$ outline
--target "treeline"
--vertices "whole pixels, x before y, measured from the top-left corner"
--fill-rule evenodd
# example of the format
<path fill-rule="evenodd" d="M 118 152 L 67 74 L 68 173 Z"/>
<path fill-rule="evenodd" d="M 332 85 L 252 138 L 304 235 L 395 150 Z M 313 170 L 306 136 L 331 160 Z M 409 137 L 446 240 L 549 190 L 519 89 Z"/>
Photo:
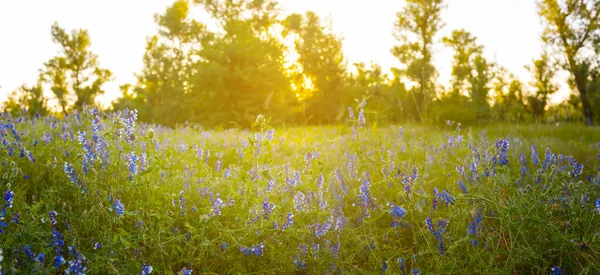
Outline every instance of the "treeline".
<path fill-rule="evenodd" d="M 600 0 L 539 0 L 538 12 L 542 22 L 545 53 L 527 66 L 532 80 L 524 84 L 508 71 L 483 56 L 484 48 L 468 30 L 455 30 L 447 37 L 439 38 L 438 34 L 445 24 L 440 12 L 446 7 L 443 0 L 407 0 L 404 9 L 398 12 L 394 25 L 394 35 L 398 42 L 390 51 L 400 64 L 387 75 L 378 64 L 347 64 L 342 51 L 342 41 L 314 12 L 284 15 L 275 0 L 178 0 L 162 14 L 154 15 L 159 32 L 148 39 L 141 72 L 137 74 L 137 82 L 121 86 L 122 97 L 112 103 L 112 110 L 138 109 L 140 120 L 167 125 L 188 122 L 209 126 L 249 126 L 258 113 L 271 117 L 274 124 L 324 124 L 341 122 L 348 117 L 348 108 L 355 108 L 364 98 L 368 103 L 365 110 L 371 121 L 394 123 L 410 121 L 434 122 L 452 120 L 464 123 L 554 121 L 582 121 L 589 125 L 600 119 Z M 15 113 L 26 107 L 29 114 L 66 114 L 85 105 L 94 105 L 96 95 L 104 93 L 103 84 L 111 80 L 111 72 L 99 65 L 97 56 L 89 51 L 90 37 L 86 30 L 66 31 L 56 24 L 51 27 L 53 40 L 63 48 L 58 55 L 44 64 L 38 82 L 13 92 L 4 107 L 4 111 Z M 453 49 L 452 78 L 449 88 L 439 84 L 432 49 L 437 42 Z M 567 101 L 549 107 L 549 99 L 559 88 L 555 78 L 557 71 L 567 71 L 570 76 L 568 84 L 574 92 Z M 197 21 L 189 15 L 191 8 L 202 8 L 212 19 L 208 22 Z M 50 89 L 54 97 L 46 98 L 43 89 Z M 293 50 L 286 46 L 286 41 L 293 41 Z M 298 59 L 288 59 L 293 52 Z"/>

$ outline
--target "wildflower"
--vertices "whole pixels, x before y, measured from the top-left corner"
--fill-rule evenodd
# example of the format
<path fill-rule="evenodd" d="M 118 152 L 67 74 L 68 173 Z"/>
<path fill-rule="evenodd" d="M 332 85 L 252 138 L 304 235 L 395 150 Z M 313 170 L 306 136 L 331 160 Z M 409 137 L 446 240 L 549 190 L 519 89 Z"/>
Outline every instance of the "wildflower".
<path fill-rule="evenodd" d="M 294 210 L 299 211 L 304 211 L 304 210 L 306 199 L 305 194 L 300 191 L 298 191 L 294 197 L 293 202 L 294 200 Z"/>
<path fill-rule="evenodd" d="M 536 166 L 538 165 L 540 161 L 537 153 L 536 146 L 534 145 L 533 144 L 531 148 L 532 150 L 531 155 L 532 161 Z"/>
<path fill-rule="evenodd" d="M 405 214 L 406 214 L 406 210 L 403 208 L 399 206 L 393 205 L 395 204 L 390 204 L 391 208 L 389 211 L 392 215 L 392 217 L 397 218 L 404 218 Z"/>
<path fill-rule="evenodd" d="M 220 171 L 222 165 L 220 160 L 217 160 L 215 164 L 215 169 L 217 173 Z"/>
<path fill-rule="evenodd" d="M 276 206 L 273 204 L 268 202 L 267 199 L 265 199 L 262 204 L 263 216 L 264 220 L 268 220 L 268 217 L 273 211 Z"/>
<path fill-rule="evenodd" d="M 557 266 L 555 266 L 551 268 L 551 274 L 554 275 L 562 275 L 564 274 L 561 268 Z"/>
<path fill-rule="evenodd" d="M 507 155 L 509 147 L 510 144 L 508 139 L 501 139 L 496 142 L 495 146 L 499 153 L 497 156 L 498 158 L 497 160 L 500 165 L 508 165 L 508 157 Z"/>
<path fill-rule="evenodd" d="M 254 255 L 259 256 L 263 256 L 264 244 L 260 243 L 261 244 L 251 246 L 250 248 L 246 247 L 242 247 L 240 248 L 240 252 L 244 253 L 245 256 Z"/>
<path fill-rule="evenodd" d="M 222 215 L 221 214 L 221 210 L 225 205 L 225 203 L 221 199 L 217 197 L 214 202 L 213 204 L 212 211 L 213 215 L 218 216 Z"/>
<path fill-rule="evenodd" d="M 275 130 L 273 129 L 268 130 L 266 132 L 266 136 L 267 140 L 272 141 L 273 141 L 274 136 L 274 132 Z"/>
<path fill-rule="evenodd" d="M 72 183 L 75 183 L 77 180 L 73 166 L 70 163 L 66 162 L 65 161 L 64 168 L 64 172 L 65 172 Z"/>
<path fill-rule="evenodd" d="M 135 131 L 135 125 L 137 118 L 137 110 L 131 110 L 127 115 L 127 117 L 124 122 L 125 126 L 125 138 L 126 142 L 131 143 L 135 140 L 134 129 Z"/>
<path fill-rule="evenodd" d="M 118 217 L 119 217 L 125 213 L 124 206 L 120 199 L 116 199 L 113 204 L 111 210 L 114 210 L 117 216 Z"/>
<path fill-rule="evenodd" d="M 364 110 L 361 108 L 359 112 L 358 119 L 358 125 L 359 127 L 363 127 L 366 123 L 366 119 L 365 117 Z"/>
<path fill-rule="evenodd" d="M 68 262 L 68 266 L 69 265 L 65 271 L 66 274 L 84 275 L 86 270 L 85 263 L 85 259 L 82 254 L 77 251 L 71 246 L 69 248 L 75 258 L 75 259 Z"/>
<path fill-rule="evenodd" d="M 56 225 L 57 222 L 56 219 L 57 212 L 56 211 L 52 211 L 48 213 L 50 221 L 51 221 L 51 225 L 53 228 L 55 224 Z M 44 219 L 42 219 L 42 223 L 44 223 Z"/>
<path fill-rule="evenodd" d="M 360 187 L 359 200 L 360 200 L 362 204 L 361 205 L 363 209 L 363 213 L 365 217 L 369 217 L 368 208 L 373 208 L 373 198 L 371 197 L 370 190 L 371 183 L 370 182 L 369 173 L 365 172 L 363 177 L 363 181 Z"/>
<path fill-rule="evenodd" d="M 149 265 L 148 265 L 145 263 L 143 263 L 141 273 L 139 274 L 143 275 L 147 275 L 151 273 L 152 273 L 153 269 L 153 267 Z"/>
<path fill-rule="evenodd" d="M 274 181 L 276 180 L 270 179 L 267 184 L 267 190 L 265 191 L 270 192 L 274 189 L 275 185 L 276 182 Z"/>
<path fill-rule="evenodd" d="M 223 176 L 226 179 L 230 177 L 231 177 L 231 167 L 227 167 L 229 168 L 225 169 Z"/>
<path fill-rule="evenodd" d="M 14 192 L 12 190 L 8 190 L 8 191 L 4 193 L 4 199 L 6 202 L 5 207 L 8 208 L 12 208 L 14 200 Z"/>
<path fill-rule="evenodd" d="M 595 202 L 595 206 L 598 212 L 599 211 L 600 213 L 600 198 L 598 198 Z"/>
<path fill-rule="evenodd" d="M 147 169 L 148 167 L 147 154 L 145 153 L 141 153 L 139 157 L 140 167 L 139 167 L 141 171 L 143 171 Z"/>
<path fill-rule="evenodd" d="M 456 200 L 453 196 L 452 196 L 445 190 L 444 189 L 440 195 L 440 197 L 445 203 L 447 207 L 450 204 L 455 204 Z"/>
<path fill-rule="evenodd" d="M 35 163 L 36 159 L 34 157 L 31 151 L 27 151 L 27 158 L 31 161 L 29 162 Z"/>
<path fill-rule="evenodd" d="M 570 163 L 572 167 L 572 169 L 569 173 L 572 177 L 577 178 L 582 174 L 583 170 L 583 165 L 579 163 L 573 158 L 571 158 L 570 161 Z"/>
<path fill-rule="evenodd" d="M 397 258 L 397 262 L 400 270 L 401 270 L 402 273 L 404 273 L 405 267 L 405 263 L 404 258 Z"/>
<path fill-rule="evenodd" d="M 467 194 L 468 193 L 467 188 L 463 182 L 462 179 L 459 179 L 458 181 L 459 187 L 464 194 Z"/>
<path fill-rule="evenodd" d="M 446 226 L 448 225 L 448 221 L 443 219 L 440 219 L 436 224 L 438 228 L 437 231 L 433 224 L 433 220 L 429 217 L 427 218 L 426 219 L 426 226 L 430 233 L 435 236 L 438 241 L 438 246 L 441 255 L 444 255 L 445 249 L 443 242 L 443 234 L 445 231 Z"/>
<path fill-rule="evenodd" d="M 222 242 L 221 244 L 221 248 L 222 250 L 226 250 L 228 246 L 229 245 L 225 242 Z"/>
<path fill-rule="evenodd" d="M 185 267 L 184 266 L 180 272 L 181 274 L 186 275 L 191 275 L 193 270 L 192 269 L 188 269 Z"/>
<path fill-rule="evenodd" d="M 349 118 L 352 120 L 356 119 L 354 117 L 354 112 L 352 108 L 353 107 L 348 107 L 348 110 Z"/>
<path fill-rule="evenodd" d="M 97 241 L 94 245 L 94 249 L 96 250 L 101 248 L 103 246 L 98 242 Z"/>
<path fill-rule="evenodd" d="M 418 168 L 415 166 L 414 165 L 411 177 L 412 182 L 416 182 L 417 178 L 418 180 L 419 173 Z"/>
<path fill-rule="evenodd" d="M 384 260 L 382 264 L 382 273 L 385 273 L 386 269 L 387 271 L 388 266 L 387 261 Z"/>
<path fill-rule="evenodd" d="M 55 268 L 60 267 L 62 265 L 66 263 L 66 261 L 63 256 L 59 255 L 55 255 L 57 256 L 54 258 L 53 264 Z"/>
<path fill-rule="evenodd" d="M 131 153 L 127 155 L 127 162 L 126 164 L 130 173 L 129 177 L 132 182 L 134 179 L 134 175 L 137 175 L 138 173 L 138 167 L 137 163 L 138 161 L 138 157 L 133 153 L 135 152 L 131 152 Z"/>

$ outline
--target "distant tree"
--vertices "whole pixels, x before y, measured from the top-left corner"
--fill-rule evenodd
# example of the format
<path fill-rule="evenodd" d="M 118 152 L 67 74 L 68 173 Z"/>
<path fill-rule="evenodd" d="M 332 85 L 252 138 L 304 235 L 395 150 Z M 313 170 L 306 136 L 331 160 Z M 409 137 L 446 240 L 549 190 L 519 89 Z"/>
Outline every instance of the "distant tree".
<path fill-rule="evenodd" d="M 593 125 L 594 110 L 592 104 L 592 100 L 599 91 L 592 85 L 593 81 L 592 76 L 598 68 L 600 34 L 600 0 L 539 0 L 538 5 L 538 12 L 543 21 L 544 29 L 542 36 L 544 42 L 555 49 L 563 68 L 570 72 L 572 86 L 578 90 L 586 125 Z"/>
<path fill-rule="evenodd" d="M 526 111 L 524 103 L 524 90 L 523 83 L 511 73 L 507 72 L 505 68 L 498 67 L 495 71 L 494 76 L 493 88 L 494 94 L 494 103 L 492 111 L 494 119 L 509 122 L 522 121 L 520 120 L 525 119 Z"/>
<path fill-rule="evenodd" d="M 295 49 L 299 56 L 297 61 L 300 67 L 299 72 L 302 77 L 297 76 L 295 86 L 302 86 L 307 79 L 313 85 L 312 89 L 307 89 L 308 95 L 301 95 L 306 102 L 306 112 L 313 116 L 312 121 L 330 123 L 340 118 L 340 114 L 344 112 L 344 81 L 346 76 L 344 59 L 341 39 L 326 29 L 318 15 L 309 11 L 305 15 L 295 14 L 289 15 L 283 22 L 285 35 L 295 34 Z"/>
<path fill-rule="evenodd" d="M 466 90 L 467 82 L 472 74 L 474 60 L 475 56 L 481 55 L 483 50 L 483 46 L 477 45 L 475 36 L 463 29 L 452 31 L 451 35 L 443 38 L 443 41 L 446 46 L 451 47 L 454 51 L 452 70 L 452 78 L 451 82 L 452 88 L 451 92 L 453 97 L 458 97 L 462 91 Z"/>
<path fill-rule="evenodd" d="M 57 98 L 63 114 L 67 113 L 70 103 L 73 102 L 73 108 L 80 108 L 84 105 L 94 105 L 95 96 L 105 93 L 101 86 L 111 79 L 112 74 L 109 70 L 100 68 L 97 55 L 93 54 L 89 49 L 91 44 L 88 31 L 83 29 L 73 30 L 70 35 L 55 22 L 51 28 L 51 32 L 53 41 L 61 46 L 61 51 L 59 55 L 46 62 L 41 72 L 41 79 L 46 83 L 50 84 L 52 91 Z"/>
<path fill-rule="evenodd" d="M 155 15 L 154 20 L 158 27 L 158 34 L 147 38 L 146 50 L 142 59 L 143 63 L 142 71 L 137 74 L 137 84 L 132 88 L 125 86 L 120 87 L 124 97 L 118 101 L 113 108 L 128 108 L 135 107 L 139 112 L 139 119 L 146 121 L 171 126 L 179 122 L 183 122 L 187 120 L 194 120 L 193 115 L 194 107 L 198 108 L 202 107 L 200 102 L 194 102 L 190 85 L 192 76 L 193 57 L 196 51 L 201 50 L 201 40 L 211 36 L 207 32 L 205 25 L 190 18 L 188 1 L 180 0 L 167 7 L 164 13 Z"/>
<path fill-rule="evenodd" d="M 427 114 L 427 105 L 432 98 L 434 93 L 434 80 L 437 72 L 432 62 L 433 55 L 432 48 L 434 42 L 434 38 L 437 32 L 445 25 L 441 17 L 441 12 L 444 7 L 443 0 L 407 0 L 404 9 L 396 14 L 397 18 L 395 23 L 394 36 L 401 44 L 392 48 L 392 54 L 397 57 L 404 66 L 397 70 L 411 80 L 417 82 L 418 86 L 414 89 L 415 95 L 414 100 L 420 118 Z"/>
<path fill-rule="evenodd" d="M 489 93 L 491 89 L 490 84 L 491 81 L 494 77 L 493 64 L 490 63 L 480 54 L 473 59 L 473 73 L 468 77 L 469 87 L 469 94 L 474 112 L 476 113 L 477 120 L 487 120 L 490 116 Z"/>
<path fill-rule="evenodd" d="M 384 74 L 381 66 L 373 62 L 368 66 L 361 62 L 353 64 L 355 68 L 356 72 L 349 75 L 348 80 L 348 93 L 351 94 L 355 104 L 362 101 L 362 99 L 366 99 L 368 103 L 366 108 L 367 112 L 372 114 L 372 119 L 379 121 L 397 121 L 396 114 L 400 108 L 398 100 L 402 97 L 390 86 L 391 81 L 388 75 Z"/>
<path fill-rule="evenodd" d="M 535 88 L 535 94 L 527 96 L 528 109 L 536 120 L 543 120 L 546 107 L 550 96 L 558 91 L 559 87 L 553 82 L 556 72 L 556 68 L 550 61 L 548 55 L 544 54 L 539 58 L 541 59 L 534 60 L 532 66 L 528 65 L 526 67 L 531 73 L 533 77 L 533 81 L 529 84 Z"/>
<path fill-rule="evenodd" d="M 49 110 L 47 105 L 47 101 L 43 94 L 43 89 L 41 83 L 38 82 L 35 86 L 30 87 L 26 85 L 23 85 L 18 89 L 14 91 L 9 95 L 8 100 L 4 104 L 4 112 L 9 112 L 13 114 L 13 115 L 21 112 L 25 109 L 27 110 L 27 114 L 31 116 L 38 114 L 43 116 L 49 114 Z"/>

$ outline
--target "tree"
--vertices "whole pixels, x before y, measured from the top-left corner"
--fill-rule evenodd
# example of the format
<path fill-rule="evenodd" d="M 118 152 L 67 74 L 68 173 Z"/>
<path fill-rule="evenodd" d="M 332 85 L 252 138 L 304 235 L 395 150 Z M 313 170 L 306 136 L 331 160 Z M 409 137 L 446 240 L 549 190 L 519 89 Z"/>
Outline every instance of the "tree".
<path fill-rule="evenodd" d="M 491 89 L 489 85 L 490 81 L 494 78 L 493 65 L 488 62 L 480 53 L 473 59 L 473 72 L 468 79 L 470 85 L 469 96 L 478 120 L 489 118 L 490 112 L 490 107 L 488 101 L 488 94 Z"/>
<path fill-rule="evenodd" d="M 47 101 L 43 94 L 43 89 L 42 85 L 39 80 L 35 86 L 31 86 L 23 85 L 18 89 L 12 92 L 9 96 L 7 100 L 4 104 L 4 112 L 9 112 L 14 115 L 26 109 L 28 114 L 32 116 L 37 114 L 43 116 L 49 114 L 49 110 L 47 105 Z"/>
<path fill-rule="evenodd" d="M 510 122 L 519 121 L 524 118 L 524 114 L 526 111 L 524 103 L 523 92 L 524 88 L 522 82 L 504 68 L 498 67 L 494 73 L 494 96 L 493 114 L 495 119 Z"/>
<path fill-rule="evenodd" d="M 284 35 L 295 34 L 295 50 L 299 55 L 298 62 L 300 77 L 296 77 L 295 87 L 302 87 L 307 80 L 313 86 L 305 90 L 304 94 L 300 94 L 306 105 L 306 112 L 313 116 L 313 121 L 332 123 L 344 110 L 344 92 L 345 66 L 341 39 L 330 32 L 326 32 L 326 27 L 322 25 L 320 18 L 316 13 L 308 11 L 305 15 L 295 14 L 289 15 L 284 21 Z"/>
<path fill-rule="evenodd" d="M 534 118 L 534 119 L 539 120 L 543 119 L 547 103 L 550 95 L 554 94 L 558 90 L 558 86 L 552 82 L 556 72 L 556 68 L 550 62 L 548 55 L 544 54 L 539 58 L 541 59 L 534 60 L 532 66 L 525 66 L 533 74 L 533 81 L 530 83 L 532 87 L 535 87 L 535 94 L 527 97 L 528 107 Z"/>
<path fill-rule="evenodd" d="M 466 83 L 472 74 L 474 57 L 482 54 L 483 46 L 477 45 L 475 36 L 463 29 L 452 31 L 451 35 L 443 38 L 443 41 L 446 46 L 451 47 L 454 51 L 452 70 L 452 96 L 457 97 L 466 89 Z"/>
<path fill-rule="evenodd" d="M 563 68 L 570 72 L 572 86 L 577 89 L 583 109 L 586 125 L 593 125 L 594 113 L 591 100 L 599 90 L 591 88 L 593 71 L 598 69 L 597 61 L 599 48 L 597 43 L 600 39 L 600 0 L 539 0 L 538 5 L 538 12 L 543 21 L 544 29 L 542 36 L 544 42 L 561 54 L 560 60 Z"/>
<path fill-rule="evenodd" d="M 53 42 L 61 46 L 60 54 L 46 62 L 41 72 L 41 79 L 46 83 L 50 84 L 52 91 L 57 98 L 63 114 L 67 113 L 70 103 L 73 102 L 73 107 L 80 108 L 86 105 L 94 105 L 95 96 L 105 93 L 101 86 L 111 79 L 112 75 L 110 71 L 99 66 L 98 57 L 90 51 L 91 42 L 88 31 L 83 29 L 73 30 L 70 35 L 56 23 L 51 26 L 51 31 Z"/>
<path fill-rule="evenodd" d="M 392 54 L 397 57 L 404 67 L 398 70 L 411 80 L 417 82 L 418 85 L 414 91 L 416 95 L 414 99 L 420 118 L 427 114 L 427 104 L 431 99 L 434 87 L 434 79 L 437 72 L 432 63 L 432 47 L 435 35 L 444 25 L 441 16 L 441 12 L 444 7 L 443 0 L 407 0 L 403 11 L 397 13 L 397 19 L 395 23 L 395 30 L 394 35 L 401 45 L 392 47 Z"/>

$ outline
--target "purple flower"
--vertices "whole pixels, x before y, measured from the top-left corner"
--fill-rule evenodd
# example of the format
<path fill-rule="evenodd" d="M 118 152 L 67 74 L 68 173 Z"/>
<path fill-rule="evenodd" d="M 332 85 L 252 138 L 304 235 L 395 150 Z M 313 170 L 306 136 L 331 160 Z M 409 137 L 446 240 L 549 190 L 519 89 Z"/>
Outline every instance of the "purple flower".
<path fill-rule="evenodd" d="M 138 158 L 133 151 L 131 153 L 127 155 L 127 162 L 126 164 L 128 168 L 130 174 L 129 176 L 131 181 L 135 180 L 134 179 L 134 175 L 137 175 L 138 173 L 138 166 L 137 161 L 138 163 Z"/>
<path fill-rule="evenodd" d="M 272 213 L 275 207 L 276 207 L 275 204 L 270 203 L 265 199 L 262 204 L 263 216 L 264 220 L 268 220 L 268 216 Z"/>
<path fill-rule="evenodd" d="M 498 159 L 497 160 L 500 165 L 508 165 L 508 157 L 507 155 L 509 147 L 510 144 L 508 139 L 501 139 L 496 142 L 495 146 L 496 148 L 499 152 L 497 155 Z"/>
<path fill-rule="evenodd" d="M 240 252 L 244 253 L 245 256 L 255 255 L 258 256 L 263 256 L 264 244 L 260 243 L 261 244 L 251 246 L 250 248 L 246 247 L 240 247 Z"/>

